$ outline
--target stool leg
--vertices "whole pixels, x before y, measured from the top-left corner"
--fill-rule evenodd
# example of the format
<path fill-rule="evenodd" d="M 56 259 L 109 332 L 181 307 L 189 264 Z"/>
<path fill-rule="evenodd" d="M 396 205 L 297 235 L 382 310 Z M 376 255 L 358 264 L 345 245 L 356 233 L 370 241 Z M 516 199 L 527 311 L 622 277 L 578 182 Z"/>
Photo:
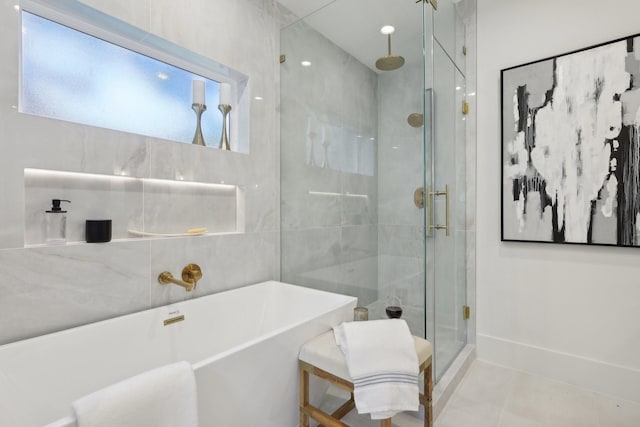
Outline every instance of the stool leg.
<path fill-rule="evenodd" d="M 392 427 L 392 425 L 391 418 L 386 418 L 388 419 L 381 420 L 380 425 L 382 427 Z"/>
<path fill-rule="evenodd" d="M 433 390 L 433 381 L 432 362 L 426 368 L 424 374 L 424 393 L 426 402 L 424 406 L 424 427 L 433 427 L 433 410 L 432 406 Z"/>
<path fill-rule="evenodd" d="M 300 395 L 300 427 L 309 427 L 309 416 L 302 409 L 307 407 L 309 403 L 309 373 L 301 367 L 300 367 L 299 371 L 300 375 L 300 385 L 299 389 Z"/>

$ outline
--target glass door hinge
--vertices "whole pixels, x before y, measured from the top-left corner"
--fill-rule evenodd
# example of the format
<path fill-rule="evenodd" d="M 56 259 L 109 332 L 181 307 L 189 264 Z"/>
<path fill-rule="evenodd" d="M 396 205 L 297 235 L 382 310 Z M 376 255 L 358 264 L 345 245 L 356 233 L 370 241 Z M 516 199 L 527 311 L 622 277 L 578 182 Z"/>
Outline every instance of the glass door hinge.
<path fill-rule="evenodd" d="M 468 320 L 470 317 L 470 307 L 465 305 L 464 307 L 463 305 L 463 318 L 464 320 Z"/>
<path fill-rule="evenodd" d="M 462 113 L 466 115 L 467 114 L 469 113 L 469 103 L 465 101 L 463 101 L 462 108 Z"/>
<path fill-rule="evenodd" d="M 416 3 L 420 3 L 425 2 L 428 4 L 431 4 L 434 10 L 437 10 L 438 6 L 438 1 L 436 0 L 416 0 Z"/>
<path fill-rule="evenodd" d="M 286 55 L 280 55 L 279 57 L 279 61 L 280 63 L 284 63 L 286 60 Z"/>

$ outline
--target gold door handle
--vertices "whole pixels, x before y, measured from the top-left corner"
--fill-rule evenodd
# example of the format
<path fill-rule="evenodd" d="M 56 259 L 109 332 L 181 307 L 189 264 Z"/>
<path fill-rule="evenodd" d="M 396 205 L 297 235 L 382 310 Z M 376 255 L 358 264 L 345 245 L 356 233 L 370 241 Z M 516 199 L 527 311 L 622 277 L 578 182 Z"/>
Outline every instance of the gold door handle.
<path fill-rule="evenodd" d="M 445 191 L 431 191 L 431 187 L 428 187 L 427 204 L 428 228 L 427 236 L 432 236 L 432 230 L 445 230 L 446 236 L 450 236 L 450 197 L 449 186 L 448 183 L 445 187 Z M 433 225 L 433 216 L 432 212 L 433 206 L 432 198 L 437 196 L 445 196 L 446 200 L 446 218 L 445 225 L 438 225 L 440 224 Z"/>
<path fill-rule="evenodd" d="M 433 227 L 433 215 L 432 210 L 433 206 L 432 197 L 433 193 L 431 190 L 431 186 L 428 186 L 426 195 L 427 201 L 427 231 L 426 233 L 428 237 L 429 237 L 433 235 L 432 231 Z"/>

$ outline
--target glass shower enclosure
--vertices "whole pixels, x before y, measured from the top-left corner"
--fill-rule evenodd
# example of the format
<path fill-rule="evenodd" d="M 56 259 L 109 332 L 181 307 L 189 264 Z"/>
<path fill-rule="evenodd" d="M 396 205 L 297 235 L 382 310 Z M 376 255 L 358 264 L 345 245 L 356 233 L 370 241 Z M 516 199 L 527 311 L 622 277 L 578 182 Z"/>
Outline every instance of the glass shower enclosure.
<path fill-rule="evenodd" d="M 398 304 L 413 334 L 430 339 L 434 347 L 435 378 L 439 379 L 466 343 L 466 203 L 467 186 L 466 161 L 465 25 L 456 5 L 450 0 L 439 0 L 437 11 L 430 3 L 411 0 L 336 0 L 307 11 L 305 2 L 281 0 L 281 279 L 286 282 L 356 296 L 369 310 L 369 319 L 386 318 L 385 307 Z"/>

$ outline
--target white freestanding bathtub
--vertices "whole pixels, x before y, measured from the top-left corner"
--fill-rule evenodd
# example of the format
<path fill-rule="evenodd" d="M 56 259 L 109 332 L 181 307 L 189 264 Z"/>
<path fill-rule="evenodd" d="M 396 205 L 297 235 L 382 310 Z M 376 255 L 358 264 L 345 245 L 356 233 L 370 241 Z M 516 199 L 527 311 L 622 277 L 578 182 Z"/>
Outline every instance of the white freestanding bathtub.
<path fill-rule="evenodd" d="M 149 310 L 26 340 L 0 346 L 0 426 L 23 427 L 38 427 L 60 420 L 57 425 L 75 426 L 70 405 L 73 400 L 111 384 L 156 367 L 182 360 L 190 362 L 194 369 L 197 383 L 200 426 L 224 427 L 295 427 L 298 422 L 297 356 L 300 346 L 309 339 L 344 321 L 352 319 L 356 298 L 270 281 Z M 184 320 L 164 326 L 164 321 L 184 316 Z"/>

